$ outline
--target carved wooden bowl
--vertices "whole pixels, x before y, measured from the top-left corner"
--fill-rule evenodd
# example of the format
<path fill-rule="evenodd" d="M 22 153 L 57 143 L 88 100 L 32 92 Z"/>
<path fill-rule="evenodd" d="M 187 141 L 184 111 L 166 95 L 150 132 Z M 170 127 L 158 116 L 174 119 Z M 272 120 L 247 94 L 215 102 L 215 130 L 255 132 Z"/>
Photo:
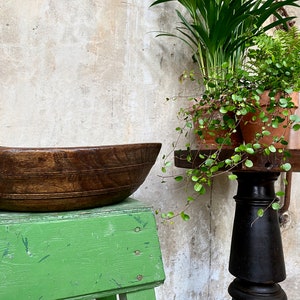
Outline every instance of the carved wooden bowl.
<path fill-rule="evenodd" d="M 156 160 L 161 147 L 160 143 L 146 143 L 142 144 L 132 144 L 94 147 L 50 148 L 16 148 L 0 147 L 0 209 L 12 211 L 30 211 L 34 212 L 77 210 L 108 205 L 120 202 L 135 192 L 144 181 Z"/>

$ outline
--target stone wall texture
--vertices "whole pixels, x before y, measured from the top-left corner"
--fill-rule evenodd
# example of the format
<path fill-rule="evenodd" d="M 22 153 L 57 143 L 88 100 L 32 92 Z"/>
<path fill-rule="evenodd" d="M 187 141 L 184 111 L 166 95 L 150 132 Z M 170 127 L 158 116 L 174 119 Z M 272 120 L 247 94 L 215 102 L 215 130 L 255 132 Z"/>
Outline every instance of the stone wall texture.
<path fill-rule="evenodd" d="M 192 68 L 190 54 L 177 39 L 155 38 L 156 30 L 167 30 L 169 17 L 173 12 L 169 4 L 150 8 L 151 0 L 7 0 L 0 3 L 0 146 L 83 146 L 145 142 L 160 142 L 164 145 L 157 162 L 143 186 L 133 196 L 152 205 L 155 211 L 180 210 L 185 204 L 187 186 L 170 180 L 162 185 L 161 178 L 162 155 L 172 151 L 172 143 L 178 138 L 175 129 L 178 125 L 177 110 L 183 105 L 181 97 L 191 92 L 188 86 L 180 84 L 178 79 L 183 70 Z M 236 183 L 228 181 L 226 175 L 217 178 L 206 196 L 197 200 L 188 211 L 191 221 L 185 222 L 178 218 L 171 224 L 164 224 L 157 214 L 157 222 L 166 274 L 165 284 L 156 289 L 157 300 L 221 300 L 230 299 L 227 293 L 227 287 L 233 278 L 228 271 L 229 252 L 234 209 L 233 197 L 236 190 Z M 282 285 L 291 300 L 299 299 L 300 279 L 300 210 L 298 204 L 300 173 L 293 176 L 292 198 L 290 210 L 290 222 L 282 230 L 288 278 Z M 165 101 L 166 97 L 179 96 L 177 100 Z M 173 174 L 185 172 L 171 167 Z M 300 10 L 295 8 L 294 13 L 300 17 Z"/>

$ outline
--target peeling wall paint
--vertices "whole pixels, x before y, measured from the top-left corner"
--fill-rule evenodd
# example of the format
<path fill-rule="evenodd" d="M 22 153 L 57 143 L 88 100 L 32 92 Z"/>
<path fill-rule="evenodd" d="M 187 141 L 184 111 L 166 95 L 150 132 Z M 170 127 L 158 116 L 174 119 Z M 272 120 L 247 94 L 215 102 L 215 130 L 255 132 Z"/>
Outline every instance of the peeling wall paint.
<path fill-rule="evenodd" d="M 161 154 L 170 151 L 171 143 L 176 140 L 177 112 L 182 100 L 166 102 L 164 98 L 187 94 L 188 87 L 179 84 L 178 77 L 184 69 L 189 69 L 190 54 L 179 50 L 180 45 L 178 41 L 155 38 L 154 30 L 167 29 L 168 5 L 162 15 L 160 7 L 149 8 L 151 1 L 123 0 L 70 0 L 66 1 L 52 0 L 11 0 L 0 2 L 0 144 L 4 146 L 68 146 L 114 144 L 152 141 L 164 143 Z M 189 212 L 192 218 L 188 223 L 178 219 L 174 224 L 166 225 L 157 220 L 167 278 L 165 284 L 156 290 L 158 300 L 228 300 L 227 287 L 233 278 L 227 271 L 234 209 L 233 197 L 236 191 L 236 183 L 228 181 L 225 175 L 215 180 L 212 190 L 193 205 Z M 282 230 L 287 269 L 287 280 L 282 284 L 290 299 L 297 299 L 299 288 L 300 211 L 296 204 L 300 175 L 294 175 L 292 196 L 291 223 Z M 155 209 L 166 211 L 184 206 L 185 186 L 169 181 L 164 185 L 159 181 L 161 162 L 159 157 L 147 180 L 135 194 L 136 198 L 152 204 Z M 174 173 L 179 173 L 183 170 L 174 169 Z M 295 11 L 300 17 L 300 11 Z"/>

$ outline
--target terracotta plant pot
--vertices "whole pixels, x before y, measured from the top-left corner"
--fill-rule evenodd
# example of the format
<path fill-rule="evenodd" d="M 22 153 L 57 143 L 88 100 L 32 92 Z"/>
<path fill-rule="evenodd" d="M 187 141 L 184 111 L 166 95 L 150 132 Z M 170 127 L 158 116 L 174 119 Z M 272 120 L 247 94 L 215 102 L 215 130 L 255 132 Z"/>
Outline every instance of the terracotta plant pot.
<path fill-rule="evenodd" d="M 156 159 L 161 147 L 160 143 L 146 143 L 142 144 L 131 144 L 107 146 L 62 148 L 16 148 L 0 147 L 0 209 L 14 211 L 61 211 L 92 208 L 120 202 L 131 195 L 143 183 Z"/>
<path fill-rule="evenodd" d="M 247 115 L 243 116 L 240 122 L 240 126 L 243 138 L 245 143 L 254 143 L 256 140 L 256 134 L 262 132 L 262 128 L 265 127 L 265 129 L 271 133 L 270 135 L 261 137 L 258 141 L 261 144 L 271 145 L 275 137 L 279 138 L 282 137 L 287 141 L 289 141 L 290 132 L 291 130 L 288 125 L 289 119 L 282 114 L 284 109 L 279 107 L 276 110 L 275 115 L 281 116 L 281 117 L 287 119 L 279 124 L 278 128 L 274 128 L 266 123 L 263 123 L 259 116 L 260 110 L 256 113 L 248 113 Z M 270 119 L 272 115 L 267 111 L 270 101 L 269 95 L 269 91 L 266 91 L 261 95 L 260 100 L 261 108 Z M 295 108 L 291 108 L 289 111 L 290 115 L 294 114 L 297 107 L 299 103 L 299 94 L 295 92 L 291 94 L 291 95 Z M 283 148 L 283 146 L 279 141 L 273 144 L 277 148 Z M 275 98 L 279 99 L 280 94 L 276 94 Z"/>
<path fill-rule="evenodd" d="M 289 149 L 300 149 L 300 130 L 296 131 L 295 130 L 291 130 L 290 133 L 288 148 Z M 300 108 L 298 107 L 294 113 L 300 117 Z M 298 92 L 298 96 L 299 98 L 299 94 Z"/>

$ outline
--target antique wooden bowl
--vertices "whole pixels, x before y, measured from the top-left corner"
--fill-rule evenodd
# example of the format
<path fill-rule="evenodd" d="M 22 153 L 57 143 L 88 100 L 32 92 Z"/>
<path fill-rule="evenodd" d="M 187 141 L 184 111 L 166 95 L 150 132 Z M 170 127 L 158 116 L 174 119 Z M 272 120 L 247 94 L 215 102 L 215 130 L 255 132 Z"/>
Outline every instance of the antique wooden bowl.
<path fill-rule="evenodd" d="M 161 147 L 160 143 L 144 143 L 142 144 L 131 144 L 107 146 L 89 147 L 54 148 L 16 148 L 0 147 L 0 209 L 12 211 L 30 211 L 34 212 L 77 210 L 102 206 L 120 202 L 135 192 L 144 181 L 156 160 Z"/>

